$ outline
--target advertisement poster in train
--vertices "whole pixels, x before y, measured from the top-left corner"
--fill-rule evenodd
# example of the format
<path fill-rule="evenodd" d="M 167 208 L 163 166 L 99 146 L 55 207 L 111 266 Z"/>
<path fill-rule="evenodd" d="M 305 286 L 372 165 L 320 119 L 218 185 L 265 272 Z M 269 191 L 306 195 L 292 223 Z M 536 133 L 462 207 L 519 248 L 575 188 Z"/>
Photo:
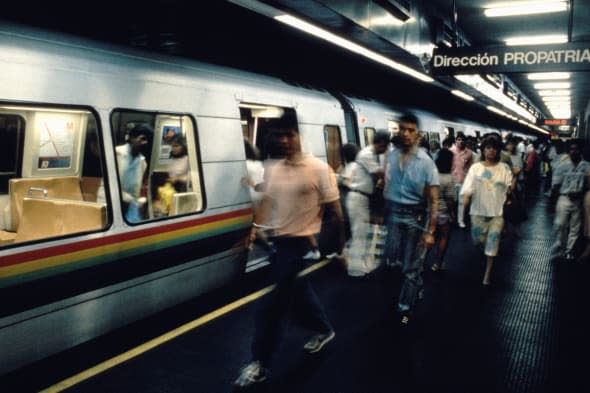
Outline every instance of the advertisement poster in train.
<path fill-rule="evenodd" d="M 69 168 L 71 165 L 71 159 L 74 147 L 75 137 L 75 124 L 74 119 L 48 114 L 46 115 L 38 115 L 37 120 L 37 129 L 39 137 L 39 144 L 38 169 L 63 168 Z"/>

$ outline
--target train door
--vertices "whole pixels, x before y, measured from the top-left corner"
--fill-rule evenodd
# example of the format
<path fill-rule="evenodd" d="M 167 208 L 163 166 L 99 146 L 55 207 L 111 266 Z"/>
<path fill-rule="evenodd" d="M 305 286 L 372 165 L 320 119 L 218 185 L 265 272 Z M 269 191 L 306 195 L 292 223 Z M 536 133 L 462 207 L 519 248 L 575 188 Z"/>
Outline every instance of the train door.
<path fill-rule="evenodd" d="M 133 223 L 203 211 L 205 204 L 203 194 L 196 133 L 196 123 L 191 116 L 165 113 L 128 110 L 115 110 L 110 118 L 114 137 L 121 196 L 122 209 L 126 222 Z M 134 148 L 134 139 L 140 132 L 144 141 L 141 147 Z"/>
<path fill-rule="evenodd" d="M 373 139 L 376 132 L 376 131 L 374 127 L 366 127 L 363 129 L 364 141 L 364 146 L 368 146 L 372 144 Z"/>
<path fill-rule="evenodd" d="M 455 137 L 455 132 L 453 127 L 446 127 L 445 125 L 444 130 L 444 132 L 452 143 L 454 143 Z"/>
<path fill-rule="evenodd" d="M 247 140 L 259 150 L 261 161 L 283 158 L 282 153 L 277 149 L 273 139 L 272 131 L 277 128 L 293 128 L 298 129 L 297 119 L 295 110 L 291 108 L 260 104 L 240 103 L 239 106 L 244 139 Z"/>
<path fill-rule="evenodd" d="M 0 105 L 0 133 L 3 142 L 0 148 L 0 247 L 16 245 L 24 242 L 41 240 L 101 230 L 106 228 L 108 223 L 108 202 L 101 191 L 106 183 L 104 176 L 104 157 L 96 115 L 90 109 L 47 105 L 35 106 L 19 105 Z"/>
<path fill-rule="evenodd" d="M 389 119 L 387 122 L 388 126 L 388 130 L 391 136 L 397 135 L 399 132 L 399 123 L 397 120 Z"/>
<path fill-rule="evenodd" d="M 324 128 L 324 138 L 326 149 L 326 154 L 328 163 L 335 172 L 339 171 L 343 165 L 343 161 L 341 153 L 342 147 L 342 143 L 340 130 L 339 126 L 327 125 Z"/>

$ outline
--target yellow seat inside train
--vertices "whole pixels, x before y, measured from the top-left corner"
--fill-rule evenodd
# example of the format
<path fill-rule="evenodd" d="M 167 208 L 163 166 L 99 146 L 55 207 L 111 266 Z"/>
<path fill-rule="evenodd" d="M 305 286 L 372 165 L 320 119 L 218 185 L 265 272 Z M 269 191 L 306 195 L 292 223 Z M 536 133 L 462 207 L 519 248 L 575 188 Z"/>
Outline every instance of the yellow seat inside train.
<path fill-rule="evenodd" d="M 29 192 L 33 195 L 43 197 L 64 199 L 76 201 L 82 201 L 83 199 L 79 177 L 75 176 L 63 176 L 60 177 L 18 178 L 9 180 L 10 212 L 10 223 L 4 231 L 0 231 L 0 244 L 12 243 L 15 239 L 23 216 L 23 203 Z"/>
<path fill-rule="evenodd" d="M 23 202 L 29 191 L 29 190 L 40 189 L 47 190 L 47 198 L 56 198 L 82 201 L 83 197 L 80 185 L 80 179 L 76 176 L 66 176 L 62 177 L 27 178 L 11 179 L 9 182 L 9 189 L 11 209 L 12 228 L 18 229 L 22 215 L 22 208 Z"/>
<path fill-rule="evenodd" d="M 106 208 L 104 204 L 81 201 L 61 199 L 30 197 L 25 197 L 22 203 L 22 215 L 16 236 L 14 242 L 20 242 L 29 241 L 46 238 L 91 231 L 103 229 L 106 224 Z"/>

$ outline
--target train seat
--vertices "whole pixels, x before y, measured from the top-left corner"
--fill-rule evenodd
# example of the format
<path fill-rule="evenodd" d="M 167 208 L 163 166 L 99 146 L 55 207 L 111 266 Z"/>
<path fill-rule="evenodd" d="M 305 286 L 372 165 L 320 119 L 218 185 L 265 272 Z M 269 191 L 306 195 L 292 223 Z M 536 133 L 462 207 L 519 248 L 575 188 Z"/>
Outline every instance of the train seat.
<path fill-rule="evenodd" d="M 102 177 L 93 177 L 83 176 L 80 180 L 80 185 L 84 201 L 96 202 L 98 197 L 98 191 L 102 183 Z"/>
<path fill-rule="evenodd" d="M 14 242 L 21 242 L 85 232 L 100 230 L 106 226 L 106 205 L 99 203 L 62 199 L 38 197 L 25 197 L 22 203 L 22 214 Z"/>
<path fill-rule="evenodd" d="M 16 232 L 0 231 L 0 245 L 3 245 L 13 243 L 16 236 Z"/>
<path fill-rule="evenodd" d="M 5 223 L 7 231 L 17 232 L 22 214 L 22 205 L 25 198 L 30 190 L 38 190 L 40 193 L 46 191 L 48 198 L 57 198 L 83 201 L 83 196 L 80 184 L 80 180 L 78 176 L 65 176 L 61 177 L 25 178 L 10 179 L 9 184 L 10 206 L 10 223 Z"/>
<path fill-rule="evenodd" d="M 193 212 L 197 211 L 201 209 L 201 201 L 200 197 L 197 193 L 191 192 L 187 192 L 183 193 L 175 193 L 172 197 L 172 201 L 170 215 L 176 215 Z"/>

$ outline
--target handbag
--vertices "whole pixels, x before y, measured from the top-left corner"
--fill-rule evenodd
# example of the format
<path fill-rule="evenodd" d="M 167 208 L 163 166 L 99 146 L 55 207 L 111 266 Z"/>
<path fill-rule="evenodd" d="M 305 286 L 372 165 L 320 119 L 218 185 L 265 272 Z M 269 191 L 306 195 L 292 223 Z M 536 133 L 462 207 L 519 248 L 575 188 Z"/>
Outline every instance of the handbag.
<path fill-rule="evenodd" d="M 515 193 L 511 192 L 507 197 L 503 207 L 503 216 L 505 220 L 509 222 L 514 224 L 518 224 L 522 222 L 526 219 L 526 214 L 524 208 Z"/>
<path fill-rule="evenodd" d="M 387 229 L 385 225 L 369 224 L 367 236 L 368 237 L 369 245 L 366 256 L 365 263 L 367 266 L 369 271 L 376 269 L 383 262 L 385 255 L 385 250 L 387 234 Z"/>

